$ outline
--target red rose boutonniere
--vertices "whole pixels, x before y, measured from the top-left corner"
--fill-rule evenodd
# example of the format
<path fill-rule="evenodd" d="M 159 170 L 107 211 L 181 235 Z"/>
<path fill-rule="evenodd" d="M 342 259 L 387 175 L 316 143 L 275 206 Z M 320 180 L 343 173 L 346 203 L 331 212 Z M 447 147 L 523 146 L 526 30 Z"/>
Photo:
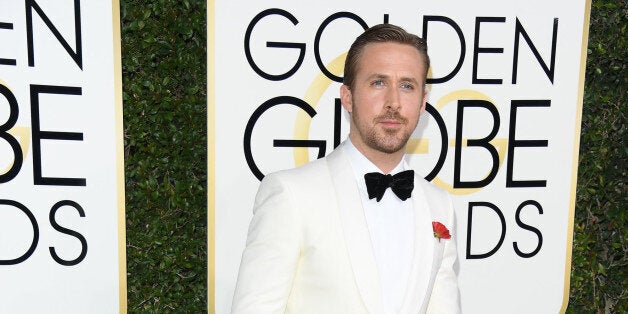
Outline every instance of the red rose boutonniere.
<path fill-rule="evenodd" d="M 441 239 L 450 239 L 451 237 L 450 233 L 446 226 L 445 226 L 441 223 L 436 221 L 432 222 L 434 237 L 438 238 L 439 243 Z"/>

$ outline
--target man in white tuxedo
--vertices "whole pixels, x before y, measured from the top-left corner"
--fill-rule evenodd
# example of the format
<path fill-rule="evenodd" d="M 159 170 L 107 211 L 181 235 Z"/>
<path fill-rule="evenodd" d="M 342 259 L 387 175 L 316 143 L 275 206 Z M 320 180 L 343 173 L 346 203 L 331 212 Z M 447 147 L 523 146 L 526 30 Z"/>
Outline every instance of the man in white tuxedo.
<path fill-rule="evenodd" d="M 370 28 L 357 38 L 348 52 L 340 94 L 343 107 L 350 113 L 350 137 L 328 156 L 298 168 L 270 174 L 262 181 L 257 194 L 245 249 L 242 258 L 231 313 L 296 313 L 300 314 L 361 313 L 460 313 L 455 239 L 450 237 L 455 227 L 453 206 L 447 193 L 433 186 L 409 169 L 404 159 L 406 144 L 426 106 L 427 95 L 425 84 L 429 61 L 426 44 L 422 39 L 390 24 L 382 24 Z"/>

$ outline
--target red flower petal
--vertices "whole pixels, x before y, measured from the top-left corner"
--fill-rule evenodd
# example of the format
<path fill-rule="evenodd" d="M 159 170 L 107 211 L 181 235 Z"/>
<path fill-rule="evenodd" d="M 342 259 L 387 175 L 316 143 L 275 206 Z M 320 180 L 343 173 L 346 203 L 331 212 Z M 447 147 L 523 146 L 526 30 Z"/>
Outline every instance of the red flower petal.
<path fill-rule="evenodd" d="M 439 239 L 450 239 L 451 237 L 450 233 L 446 226 L 445 226 L 441 223 L 436 221 L 432 222 L 432 223 L 434 234 L 434 236 L 438 238 Z"/>

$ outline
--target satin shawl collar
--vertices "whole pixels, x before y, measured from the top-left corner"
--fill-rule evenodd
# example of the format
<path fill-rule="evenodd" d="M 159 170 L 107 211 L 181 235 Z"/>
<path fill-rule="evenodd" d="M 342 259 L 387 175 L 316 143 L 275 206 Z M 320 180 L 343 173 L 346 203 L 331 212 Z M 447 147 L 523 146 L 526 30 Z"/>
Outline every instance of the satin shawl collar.
<path fill-rule="evenodd" d="M 343 152 L 342 147 L 337 147 L 327 158 L 329 168 L 336 193 L 336 197 L 346 246 L 356 283 L 364 304 L 369 313 L 382 313 L 382 296 L 377 267 L 373 253 L 369 232 L 364 213 L 358 188 L 352 168 L 348 158 Z"/>
<path fill-rule="evenodd" d="M 432 211 L 436 209 L 427 202 L 427 198 L 420 182 L 422 179 L 415 173 L 415 187 L 412 193 L 411 199 L 413 203 L 415 222 L 415 237 L 414 254 L 410 276 L 403 304 L 400 313 L 425 313 L 429 299 L 431 289 L 437 272 L 436 261 L 439 260 L 438 255 L 442 255 L 442 249 L 436 249 L 436 240 L 433 233 L 432 221 L 434 216 Z M 409 165 L 405 165 L 407 170 Z"/>

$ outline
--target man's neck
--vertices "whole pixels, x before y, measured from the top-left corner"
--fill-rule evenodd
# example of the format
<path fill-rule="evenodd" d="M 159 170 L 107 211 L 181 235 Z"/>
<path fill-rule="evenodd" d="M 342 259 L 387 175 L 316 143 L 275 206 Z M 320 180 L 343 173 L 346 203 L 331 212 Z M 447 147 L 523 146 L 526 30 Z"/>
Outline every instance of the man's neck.
<path fill-rule="evenodd" d="M 405 153 L 405 146 L 397 152 L 392 153 L 388 153 L 377 150 L 370 147 L 364 144 L 360 141 L 351 139 L 351 141 L 355 148 L 385 174 L 389 173 L 399 164 L 403 157 Z"/>

